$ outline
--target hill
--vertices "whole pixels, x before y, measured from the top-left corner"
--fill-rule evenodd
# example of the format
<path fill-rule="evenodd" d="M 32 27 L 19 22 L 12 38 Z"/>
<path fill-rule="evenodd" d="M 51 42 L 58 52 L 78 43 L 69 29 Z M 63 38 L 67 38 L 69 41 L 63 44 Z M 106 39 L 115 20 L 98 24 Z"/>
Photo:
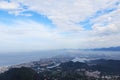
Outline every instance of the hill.
<path fill-rule="evenodd" d="M 4 73 L 0 74 L 0 80 L 38 80 L 38 77 L 37 72 L 36 72 L 32 69 L 30 68 L 23 67 L 19 68 L 13 68 L 9 70 Z"/>

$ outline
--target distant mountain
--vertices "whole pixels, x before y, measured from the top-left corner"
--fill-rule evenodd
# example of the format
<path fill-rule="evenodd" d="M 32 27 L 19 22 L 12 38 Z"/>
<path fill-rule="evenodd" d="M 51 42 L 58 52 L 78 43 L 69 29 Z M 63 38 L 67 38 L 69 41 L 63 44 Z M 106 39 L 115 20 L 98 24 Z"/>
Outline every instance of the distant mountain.
<path fill-rule="evenodd" d="M 116 47 L 112 47 L 106 48 L 99 48 L 91 49 L 89 50 L 98 51 L 120 51 L 120 46 Z"/>

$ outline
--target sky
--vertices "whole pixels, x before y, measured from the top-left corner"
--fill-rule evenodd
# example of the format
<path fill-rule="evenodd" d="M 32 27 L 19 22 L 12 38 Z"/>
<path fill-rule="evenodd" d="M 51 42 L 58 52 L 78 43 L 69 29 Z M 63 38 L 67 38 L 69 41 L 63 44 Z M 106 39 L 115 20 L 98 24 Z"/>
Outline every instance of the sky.
<path fill-rule="evenodd" d="M 5 52 L 17 52 L 46 50 L 61 49 L 81 49 L 96 48 L 109 47 L 120 46 L 120 0 L 0 0 L 0 53 Z"/>

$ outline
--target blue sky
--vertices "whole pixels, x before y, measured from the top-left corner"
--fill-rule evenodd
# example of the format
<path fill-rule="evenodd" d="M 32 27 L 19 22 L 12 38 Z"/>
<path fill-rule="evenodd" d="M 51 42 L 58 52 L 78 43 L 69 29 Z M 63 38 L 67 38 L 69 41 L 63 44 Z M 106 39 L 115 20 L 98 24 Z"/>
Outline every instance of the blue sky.
<path fill-rule="evenodd" d="M 26 16 L 22 15 L 15 16 L 14 14 L 10 14 L 6 11 L 5 10 L 1 10 L 0 13 L 0 19 L 2 23 L 10 24 L 14 24 L 14 20 L 33 20 L 37 22 L 42 24 L 51 26 L 51 28 L 52 28 L 56 27 L 53 25 L 51 20 L 50 20 L 45 16 L 31 11 L 27 11 L 22 13 L 23 14 L 30 14 L 30 16 Z"/>
<path fill-rule="evenodd" d="M 30 51 L 41 50 L 62 49 L 74 49 L 95 48 L 107 47 L 116 46 L 120 46 L 119 40 L 120 40 L 119 35 L 120 37 L 120 22 L 120 1 L 118 0 L 92 0 L 94 1 L 86 0 L 63 0 L 59 1 L 55 0 L 43 0 L 45 1 L 38 0 L 34 1 L 30 0 L 1 0 L 0 3 L 0 37 L 1 35 L 0 44 L 0 51 L 3 52 L 11 52 Z"/>

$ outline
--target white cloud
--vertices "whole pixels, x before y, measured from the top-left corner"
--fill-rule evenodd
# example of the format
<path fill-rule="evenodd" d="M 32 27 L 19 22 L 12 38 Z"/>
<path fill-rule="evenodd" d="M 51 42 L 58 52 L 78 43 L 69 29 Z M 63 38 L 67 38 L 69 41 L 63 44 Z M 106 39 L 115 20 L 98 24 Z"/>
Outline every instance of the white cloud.
<path fill-rule="evenodd" d="M 21 4 L 29 7 L 28 8 L 27 10 L 30 10 L 46 16 L 60 29 L 64 31 L 79 31 L 84 30 L 84 26 L 83 28 L 79 23 L 81 21 L 87 18 L 88 17 L 89 17 L 97 11 L 105 8 L 109 8 L 114 6 L 113 4 L 119 0 L 92 0 L 94 1 L 86 0 L 63 0 L 59 1 L 55 0 L 43 0 L 45 1 L 37 0 L 33 1 L 29 0 L 11 0 L 11 1 L 12 2 L 8 3 L 12 5 L 12 3 L 16 3 L 18 4 L 16 5 Z M 15 13 L 16 15 L 20 15 L 20 12 L 26 11 L 23 7 L 22 5 L 21 9 L 23 10 L 19 11 L 18 10 L 16 11 L 11 11 L 8 13 Z M 18 8 L 18 6 L 15 7 Z M 21 15 L 23 15 L 22 13 Z"/>
<path fill-rule="evenodd" d="M 5 52 L 10 51 L 8 52 L 17 51 L 28 51 L 39 50 L 56 49 L 71 48 L 75 49 L 82 48 L 89 48 L 104 47 L 115 46 L 119 46 L 120 42 L 119 43 L 120 37 L 120 33 L 109 35 L 105 35 L 99 36 L 102 34 L 106 31 L 108 31 L 108 30 L 113 32 L 117 30 L 119 31 L 119 30 L 114 28 L 115 25 L 107 26 L 110 28 L 104 28 L 104 32 L 98 33 L 97 33 L 98 32 L 101 32 L 95 29 L 97 31 L 95 34 L 95 32 L 93 31 L 84 31 L 71 33 L 65 34 L 58 33 L 59 29 L 54 30 L 47 28 L 47 26 L 41 24 L 30 20 L 25 20 L 27 21 L 15 21 L 15 24 L 11 25 L 11 27 L 9 27 L 9 25 L 0 24 L 0 37 L 1 35 L 0 42 L 0 50 Z M 92 35 L 93 34 L 95 35 Z"/>
<path fill-rule="evenodd" d="M 102 36 L 107 35 L 111 35 L 116 34 L 116 35 L 120 33 L 120 25 L 119 27 L 120 23 L 119 24 L 120 20 L 120 17 L 119 19 L 120 15 L 119 12 L 120 14 L 120 6 L 118 6 L 116 10 L 112 12 L 101 16 L 91 21 L 95 24 L 92 26 L 93 32 L 97 33 L 95 34 L 99 36 L 100 35 L 104 35 Z"/>
<path fill-rule="evenodd" d="M 5 1 L 0 1 L 0 9 L 1 9 L 5 10 L 3 9 L 8 10 L 15 10 L 19 8 L 20 6 L 17 4 L 19 3 L 11 2 L 10 3 Z"/>
<path fill-rule="evenodd" d="M 0 24 L 1 25 L 0 28 L 0 37 L 1 35 L 0 42 L 0 50 L 3 51 L 26 51 L 26 50 L 30 51 L 35 50 L 52 49 L 57 49 L 69 47 L 67 48 L 73 48 L 73 47 L 77 48 L 76 43 L 79 44 L 76 42 L 79 42 L 79 39 L 74 38 L 74 39 L 65 36 L 58 33 L 56 29 L 54 32 L 51 28 L 51 30 L 47 28 L 47 26 L 41 24 L 30 20 L 22 21 L 18 21 L 18 20 L 14 22 L 16 23 L 10 26 L 12 27 L 9 27 L 9 25 Z M 73 46 L 69 46 L 71 45 L 71 42 Z"/>
<path fill-rule="evenodd" d="M 87 30 L 89 31 L 84 30 L 84 27 L 80 26 L 78 22 L 85 20 L 85 19 L 90 17 L 95 14 L 99 10 L 113 7 L 113 4 L 118 0 L 91 0 L 93 1 L 87 0 L 59 0 L 61 1 L 55 0 L 33 0 L 35 1 L 29 0 L 12 0 L 11 2 L 7 2 L 3 1 L 0 2 L 0 9 L 5 9 L 6 11 L 7 9 L 10 14 L 21 15 L 25 15 L 20 13 L 27 10 L 20 5 L 21 4 L 28 6 L 28 10 L 33 11 L 39 14 L 45 15 L 47 17 L 55 24 L 57 28 L 54 30 L 51 29 L 46 27 L 46 25 L 43 25 L 37 22 L 30 20 L 25 20 L 21 21 L 17 20 L 13 22 L 16 24 L 10 25 L 11 26 L 12 27 L 8 27 L 9 25 L 1 24 L 0 25 L 0 32 L 1 40 L 0 38 L 1 49 L 8 49 L 14 51 L 14 49 L 19 50 L 32 50 L 47 49 L 51 49 L 70 48 L 89 48 L 100 47 L 119 46 L 120 44 L 119 39 L 120 33 L 120 17 L 120 10 L 120 6 L 117 6 L 118 9 L 108 14 L 107 13 L 96 18 L 91 20 L 91 22 L 95 24 L 92 26 L 92 30 Z M 31 16 L 31 14 L 27 14 L 26 16 Z M 107 23 L 106 25 L 103 23 Z"/>
<path fill-rule="evenodd" d="M 52 20 L 53 24 L 55 24 L 58 28 L 63 30 L 64 29 L 69 31 L 69 30 L 71 31 L 72 29 L 80 31 L 84 29 L 79 25 L 77 24 L 81 21 L 79 20 L 83 20 L 86 17 L 92 15 L 90 14 L 94 12 L 93 6 L 91 2 L 92 1 L 86 0 L 74 0 L 76 1 L 72 0 L 63 0 L 59 1 L 55 0 L 43 0 L 45 1 L 38 0 L 34 1 L 28 0 L 20 0 L 20 1 L 18 0 L 18 2 L 19 2 L 30 7 L 28 8 L 33 11 L 37 12 L 46 16 L 51 20 Z"/>
<path fill-rule="evenodd" d="M 93 27 L 95 29 L 93 30 L 97 36 L 102 35 L 100 36 L 108 35 L 106 36 L 110 35 L 120 33 L 119 30 L 120 32 L 120 27 L 116 24 L 110 24 L 106 26 L 97 26 L 97 25 Z"/>
<path fill-rule="evenodd" d="M 20 15 L 25 16 L 31 16 L 31 14 L 23 14 L 22 12 L 26 11 L 27 10 L 23 8 L 23 4 L 22 6 L 19 2 L 11 1 L 10 2 L 3 0 L 1 0 L 0 3 L 0 10 L 4 10 L 8 11 L 9 14 L 14 14 L 16 16 Z"/>

